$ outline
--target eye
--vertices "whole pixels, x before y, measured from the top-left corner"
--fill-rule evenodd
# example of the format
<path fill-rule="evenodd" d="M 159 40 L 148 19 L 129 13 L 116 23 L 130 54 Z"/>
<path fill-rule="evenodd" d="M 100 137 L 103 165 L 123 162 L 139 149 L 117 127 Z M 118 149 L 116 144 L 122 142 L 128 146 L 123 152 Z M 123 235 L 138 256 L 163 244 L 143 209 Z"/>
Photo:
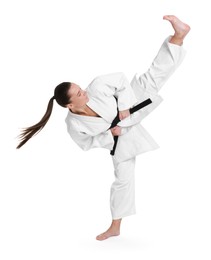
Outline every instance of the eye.
<path fill-rule="evenodd" d="M 79 96 L 81 96 L 82 89 L 80 87 L 80 92 Z"/>
<path fill-rule="evenodd" d="M 77 95 L 78 96 L 80 97 L 81 95 L 81 89 L 79 89 Z"/>

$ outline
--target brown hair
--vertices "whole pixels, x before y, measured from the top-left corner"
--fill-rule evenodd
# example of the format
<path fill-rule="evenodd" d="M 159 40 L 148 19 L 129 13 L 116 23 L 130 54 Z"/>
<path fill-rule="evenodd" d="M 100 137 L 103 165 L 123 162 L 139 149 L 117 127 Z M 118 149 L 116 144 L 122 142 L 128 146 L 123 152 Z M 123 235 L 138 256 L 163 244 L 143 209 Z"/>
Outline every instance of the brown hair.
<path fill-rule="evenodd" d="M 41 120 L 36 124 L 34 125 L 23 129 L 21 134 L 18 136 L 20 140 L 20 142 L 16 148 L 18 149 L 24 145 L 30 138 L 41 131 L 48 121 L 51 115 L 53 107 L 53 102 L 55 98 L 57 102 L 60 106 L 65 107 L 66 107 L 66 105 L 70 103 L 70 98 L 68 95 L 68 91 L 71 86 L 71 83 L 69 82 L 63 82 L 56 87 L 54 91 L 54 96 L 49 100 L 46 112 L 45 113 Z"/>

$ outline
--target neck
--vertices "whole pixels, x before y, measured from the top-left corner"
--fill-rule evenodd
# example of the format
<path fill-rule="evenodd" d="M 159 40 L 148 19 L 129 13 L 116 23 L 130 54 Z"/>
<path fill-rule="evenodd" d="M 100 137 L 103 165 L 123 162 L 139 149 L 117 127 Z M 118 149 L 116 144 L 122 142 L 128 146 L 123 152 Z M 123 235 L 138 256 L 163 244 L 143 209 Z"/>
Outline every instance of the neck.
<path fill-rule="evenodd" d="M 76 114 L 88 115 L 87 114 L 89 113 L 89 109 L 86 105 L 78 109 L 71 109 L 72 112 Z"/>
<path fill-rule="evenodd" d="M 72 112 L 80 115 L 89 116 L 100 117 L 96 112 L 92 110 L 89 106 L 85 105 L 83 108 L 77 109 L 74 110 L 74 108 Z"/>

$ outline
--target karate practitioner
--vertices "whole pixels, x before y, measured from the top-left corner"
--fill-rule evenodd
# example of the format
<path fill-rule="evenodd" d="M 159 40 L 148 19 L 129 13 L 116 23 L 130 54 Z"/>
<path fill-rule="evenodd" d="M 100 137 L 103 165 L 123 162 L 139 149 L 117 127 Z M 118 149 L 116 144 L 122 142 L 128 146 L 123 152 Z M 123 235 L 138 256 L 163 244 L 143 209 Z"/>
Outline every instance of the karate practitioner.
<path fill-rule="evenodd" d="M 21 141 L 17 147 L 18 149 L 27 142 L 32 136 L 43 128 L 47 122 L 51 114 L 53 106 L 53 101 L 55 98 L 58 104 L 68 109 L 68 113 L 66 119 L 67 128 L 68 132 L 72 138 L 82 149 L 86 151 L 92 148 L 99 147 L 112 150 L 114 143 L 113 136 L 118 136 L 118 141 L 115 153 L 112 157 L 114 168 L 115 181 L 112 184 L 110 192 L 110 206 L 112 218 L 111 226 L 103 233 L 96 237 L 97 240 L 104 240 L 112 236 L 118 236 L 120 233 L 121 218 L 135 214 L 135 193 L 134 174 L 136 155 L 158 148 L 157 144 L 145 129 L 140 124 L 141 120 L 153 110 L 162 102 L 162 98 L 158 95 L 158 91 L 181 63 L 185 55 L 185 51 L 182 46 L 185 37 L 191 28 L 188 25 L 182 22 L 176 17 L 172 15 L 167 15 L 162 18 L 168 20 L 171 24 L 174 30 L 174 35 L 167 38 L 163 43 L 159 51 L 152 64 L 146 73 L 142 74 L 136 74 L 130 83 L 123 73 L 114 73 L 96 77 L 88 86 L 86 90 L 82 90 L 78 84 L 68 82 L 64 82 L 58 85 L 54 91 L 54 95 L 50 100 L 48 104 L 47 110 L 40 122 L 33 126 L 24 129 L 21 135 Z M 133 107 L 148 98 L 152 99 L 152 103 L 140 110 L 130 115 L 129 108 Z M 121 120 L 118 125 L 110 129 L 111 123 L 118 113 Z"/>

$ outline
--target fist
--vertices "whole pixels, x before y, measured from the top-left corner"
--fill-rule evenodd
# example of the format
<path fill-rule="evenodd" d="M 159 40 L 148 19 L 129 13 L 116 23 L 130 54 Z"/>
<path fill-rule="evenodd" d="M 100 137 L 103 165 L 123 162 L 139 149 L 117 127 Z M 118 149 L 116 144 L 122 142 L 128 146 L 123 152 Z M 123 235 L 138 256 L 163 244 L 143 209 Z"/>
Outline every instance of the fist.
<path fill-rule="evenodd" d="M 130 116 L 130 114 L 129 109 L 127 110 L 119 111 L 119 119 L 121 120 L 125 119 L 125 118 Z"/>
<path fill-rule="evenodd" d="M 121 135 L 121 127 L 117 126 L 114 127 L 110 129 L 112 133 L 113 136 L 117 136 Z"/>

